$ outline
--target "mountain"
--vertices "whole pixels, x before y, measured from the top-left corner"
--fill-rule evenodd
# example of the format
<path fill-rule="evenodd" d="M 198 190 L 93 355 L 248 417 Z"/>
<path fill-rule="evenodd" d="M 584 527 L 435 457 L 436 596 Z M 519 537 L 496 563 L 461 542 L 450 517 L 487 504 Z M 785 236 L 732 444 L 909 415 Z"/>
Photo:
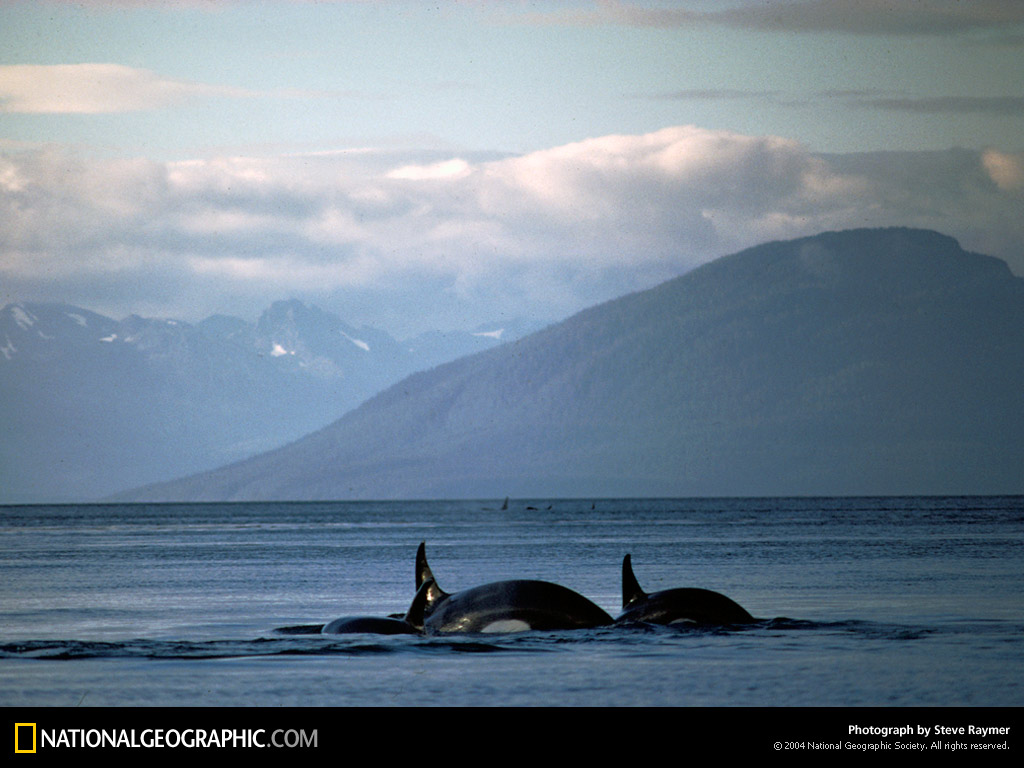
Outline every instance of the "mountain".
<path fill-rule="evenodd" d="M 133 498 L 167 500 L 601 496 L 944 494 L 1024 493 L 1024 282 L 994 258 L 966 252 L 953 239 L 928 230 L 888 229 L 847 231 L 767 244 L 719 259 L 658 287 L 603 304 L 525 338 L 409 377 L 329 426 L 295 443 L 249 460 L 173 483 L 142 489 Z"/>
<path fill-rule="evenodd" d="M 432 334 L 433 346 L 418 353 L 419 338 L 400 343 L 381 330 L 350 326 L 331 314 L 297 301 L 281 301 L 268 308 L 255 324 L 218 314 L 196 324 L 131 316 L 119 322 L 82 308 L 57 304 L 12 304 L 0 309 L 0 503 L 86 500 L 107 496 L 123 489 L 206 470 L 278 446 L 326 425 L 370 396 L 412 372 L 500 342 L 492 336 L 469 333 Z"/>

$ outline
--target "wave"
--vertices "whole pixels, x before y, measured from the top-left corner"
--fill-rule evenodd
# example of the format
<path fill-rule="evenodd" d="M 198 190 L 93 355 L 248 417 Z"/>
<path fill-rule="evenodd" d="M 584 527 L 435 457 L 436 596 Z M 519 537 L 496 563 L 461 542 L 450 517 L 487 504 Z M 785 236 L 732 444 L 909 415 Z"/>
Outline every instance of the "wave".
<path fill-rule="evenodd" d="M 777 618 L 749 625 L 722 627 L 701 627 L 686 625 L 627 624 L 559 632 L 528 632 L 500 635 L 417 636 L 413 635 L 381 636 L 363 634 L 324 636 L 305 633 L 250 639 L 204 640 L 200 641 L 137 639 L 119 641 L 67 640 L 30 640 L 0 643 L 0 658 L 45 661 L 68 661 L 92 659 L 122 659 L 205 660 L 285 656 L 365 656 L 387 654 L 539 653 L 560 650 L 568 646 L 592 647 L 605 644 L 633 649 L 646 644 L 663 648 L 665 643 L 677 643 L 684 649 L 691 639 L 709 640 L 722 637 L 733 637 L 755 642 L 788 634 L 817 633 L 824 636 L 842 635 L 865 640 L 912 641 L 939 634 L 976 634 L 986 628 L 1003 633 L 1007 629 L 1003 622 L 967 623 L 955 626 L 902 625 L 863 621 L 819 622 Z"/>

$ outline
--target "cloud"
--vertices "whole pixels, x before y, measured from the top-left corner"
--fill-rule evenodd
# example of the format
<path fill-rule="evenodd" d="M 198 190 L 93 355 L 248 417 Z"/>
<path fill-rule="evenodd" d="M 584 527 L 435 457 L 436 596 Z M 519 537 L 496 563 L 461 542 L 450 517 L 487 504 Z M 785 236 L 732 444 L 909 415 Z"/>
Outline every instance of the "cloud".
<path fill-rule="evenodd" d="M 967 3 L 956 0 L 916 0 L 912 3 L 893 3 L 888 0 L 812 0 L 805 2 L 759 3 L 753 6 L 714 12 L 710 16 L 716 21 L 727 25 L 784 32 L 833 32 L 862 35 L 953 35 L 977 29 L 998 30 L 1006 25 L 1024 23 L 1024 6 L 1003 0 L 977 0 Z"/>
<path fill-rule="evenodd" d="M 655 100 L 679 101 L 704 100 L 712 101 L 729 100 L 762 99 L 774 99 L 777 94 L 771 92 L 730 89 L 683 89 L 672 91 L 649 94 L 638 94 L 636 98 Z"/>
<path fill-rule="evenodd" d="M 1024 96 L 958 96 L 920 97 L 906 96 L 885 91 L 869 89 L 825 90 L 811 96 L 786 96 L 776 91 L 754 91 L 731 89 L 683 89 L 649 94 L 635 94 L 633 98 L 648 100 L 679 101 L 734 101 L 747 100 L 787 106 L 810 106 L 815 99 L 822 100 L 840 99 L 855 107 L 913 114 L 937 115 L 974 114 L 998 117 L 1020 117 L 1024 112 Z"/>
<path fill-rule="evenodd" d="M 901 97 L 871 96 L 864 94 L 854 99 L 854 103 L 860 106 L 883 110 L 933 115 L 940 114 L 981 114 L 993 116 L 1019 117 L 1024 111 L 1024 97 L 1010 96 L 957 96 L 935 97 Z"/>
<path fill-rule="evenodd" d="M 140 8 L 155 8 L 168 10 L 179 9 L 200 9 L 212 11 L 217 11 L 222 7 L 257 2 L 259 0 L 76 0 L 76 5 L 86 8 L 101 10 L 118 10 Z M 47 2 L 51 4 L 63 4 L 66 0 L 5 0 L 11 3 Z M 294 2 L 317 1 L 323 0 L 293 0 Z M 343 2 L 347 0 L 337 0 Z"/>
<path fill-rule="evenodd" d="M 953 35 L 979 29 L 1001 32 L 1007 25 L 1024 23 L 1024 6 L 1005 0 L 973 0 L 969 3 L 956 0 L 916 0 L 912 3 L 894 3 L 889 0 L 781 0 L 775 2 L 748 2 L 723 10 L 698 10 L 699 5 L 692 3 L 690 8 L 668 3 L 663 7 L 613 0 L 605 0 L 589 10 L 572 9 L 535 13 L 522 13 L 505 16 L 511 22 L 589 26 L 603 24 L 664 28 L 712 25 L 785 33 L 804 32 L 831 32 L 860 35 Z"/>
<path fill-rule="evenodd" d="M 245 98 L 255 94 L 244 89 L 190 82 L 166 78 L 150 71 L 109 63 L 85 63 L 58 65 L 0 65 L 0 111 L 15 113 L 50 113 L 95 114 L 159 109 L 180 104 L 191 99 L 218 97 Z"/>
<path fill-rule="evenodd" d="M 398 179 L 423 180 L 453 178 L 460 178 L 470 173 L 470 168 L 467 162 L 459 157 L 426 165 L 410 165 L 395 169 L 387 174 L 387 178 Z"/>
<path fill-rule="evenodd" d="M 295 295 L 317 301 L 354 320 L 393 324 L 392 328 L 467 327 L 503 316 L 554 319 L 591 304 L 654 284 L 718 256 L 765 241 L 851 227 L 901 225 L 928 227 L 959 237 L 966 248 L 1007 258 L 1018 273 L 1024 273 L 1020 246 L 1024 232 L 1019 214 L 1024 158 L 1000 150 L 822 155 L 786 138 L 675 126 L 650 133 L 601 136 L 522 155 L 495 158 L 452 153 L 362 149 L 320 154 L 179 161 L 84 159 L 53 150 L 0 153 L 0 281 L 7 299 L 67 300 L 116 315 L 151 307 L 152 314 L 197 319 L 215 311 L 257 312 L 273 300 Z"/>
<path fill-rule="evenodd" d="M 989 149 L 982 154 L 982 163 L 986 171 L 994 183 L 1002 190 L 1008 192 L 1020 191 L 1024 190 L 1024 154 L 1011 154 Z"/>

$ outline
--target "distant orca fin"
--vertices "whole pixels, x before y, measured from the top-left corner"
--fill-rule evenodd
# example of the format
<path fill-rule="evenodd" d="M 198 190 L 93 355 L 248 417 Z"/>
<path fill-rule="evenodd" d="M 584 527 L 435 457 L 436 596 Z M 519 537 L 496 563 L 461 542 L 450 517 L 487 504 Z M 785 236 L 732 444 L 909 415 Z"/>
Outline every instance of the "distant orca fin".
<path fill-rule="evenodd" d="M 427 562 L 425 551 L 425 542 L 421 542 L 417 550 L 416 556 L 415 573 L 415 584 L 417 591 L 426 580 L 435 579 Z"/>
<path fill-rule="evenodd" d="M 626 554 L 623 561 L 622 568 L 622 586 L 623 608 L 625 608 L 634 601 L 643 599 L 646 595 L 641 588 L 633 572 L 631 564 L 631 554 Z"/>
<path fill-rule="evenodd" d="M 501 508 L 502 511 L 508 511 L 509 497 L 505 497 L 504 501 Z"/>
<path fill-rule="evenodd" d="M 432 578 L 428 578 L 419 588 L 404 618 L 405 622 L 415 628 L 422 631 L 424 626 L 425 610 L 430 589 L 436 587 Z"/>

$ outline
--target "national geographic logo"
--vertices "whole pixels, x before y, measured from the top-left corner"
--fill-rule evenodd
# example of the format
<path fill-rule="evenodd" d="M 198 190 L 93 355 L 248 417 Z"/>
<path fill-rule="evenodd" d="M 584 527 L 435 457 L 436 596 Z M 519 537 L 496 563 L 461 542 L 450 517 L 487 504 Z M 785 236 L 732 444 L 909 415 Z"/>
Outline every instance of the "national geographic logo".
<path fill-rule="evenodd" d="M 299 728 L 163 727 L 39 727 L 38 723 L 16 722 L 14 732 L 14 752 L 18 754 L 34 754 L 40 751 L 79 749 L 318 749 L 318 730 Z"/>
<path fill-rule="evenodd" d="M 15 723 L 14 739 L 15 753 L 25 753 L 32 754 L 36 753 L 37 739 L 36 741 L 37 729 L 36 723 Z"/>

